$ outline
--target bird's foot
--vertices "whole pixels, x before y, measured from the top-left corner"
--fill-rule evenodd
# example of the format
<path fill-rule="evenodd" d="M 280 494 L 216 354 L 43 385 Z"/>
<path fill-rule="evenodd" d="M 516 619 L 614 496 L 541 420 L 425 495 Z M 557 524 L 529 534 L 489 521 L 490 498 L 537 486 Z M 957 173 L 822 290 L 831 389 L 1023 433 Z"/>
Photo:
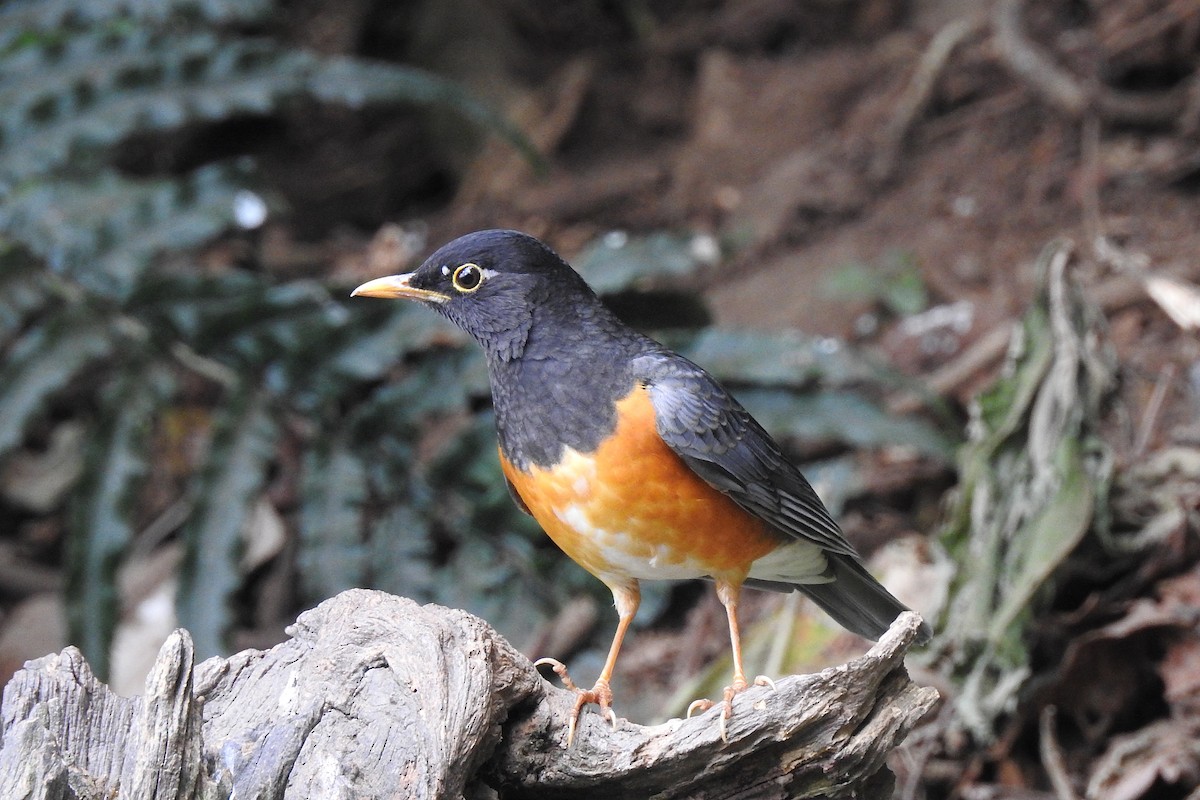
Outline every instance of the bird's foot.
<path fill-rule="evenodd" d="M 576 700 L 568 724 L 567 747 L 572 745 L 579 717 L 585 705 L 594 704 L 599 706 L 603 717 L 610 722 L 615 731 L 617 724 L 617 717 L 612 708 L 613 697 L 609 682 L 602 678 L 597 681 L 591 690 L 586 690 L 576 685 L 571 678 L 565 665 L 554 658 L 542 658 L 534 662 L 534 666 L 549 666 L 559 677 L 567 689 L 576 693 Z"/>
<path fill-rule="evenodd" d="M 723 692 L 723 709 L 718 718 L 718 725 L 721 738 L 723 742 L 727 742 L 727 721 L 733 714 L 733 701 L 736 696 L 751 686 L 742 676 L 735 676 L 731 685 L 726 687 Z M 711 700 L 702 698 L 694 701 L 687 708 L 686 717 L 690 719 L 695 712 L 703 713 L 717 704 Z M 759 686 L 769 686 L 772 690 L 776 690 L 776 684 L 770 677 L 760 675 L 755 678 L 752 685 Z"/>

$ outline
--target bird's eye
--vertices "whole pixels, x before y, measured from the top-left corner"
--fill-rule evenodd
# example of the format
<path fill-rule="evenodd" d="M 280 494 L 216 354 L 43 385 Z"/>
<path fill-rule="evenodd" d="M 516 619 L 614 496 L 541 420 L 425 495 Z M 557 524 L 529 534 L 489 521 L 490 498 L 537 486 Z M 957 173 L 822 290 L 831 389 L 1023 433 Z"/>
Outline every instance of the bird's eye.
<path fill-rule="evenodd" d="M 466 263 L 457 267 L 452 274 L 452 284 L 459 292 L 468 293 L 475 291 L 482 284 L 484 276 L 480 267 L 473 263 Z"/>

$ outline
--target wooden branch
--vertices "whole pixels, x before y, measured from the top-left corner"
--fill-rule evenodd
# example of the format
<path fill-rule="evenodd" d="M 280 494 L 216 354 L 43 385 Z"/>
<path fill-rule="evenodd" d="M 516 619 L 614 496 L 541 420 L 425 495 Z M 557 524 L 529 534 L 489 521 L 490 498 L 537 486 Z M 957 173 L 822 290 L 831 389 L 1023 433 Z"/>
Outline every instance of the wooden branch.
<path fill-rule="evenodd" d="M 992 7 L 991 22 L 995 45 L 999 56 L 1012 72 L 1038 93 L 1050 104 L 1075 119 L 1094 113 L 1107 122 L 1168 125 L 1179 122 L 1187 108 L 1187 99 L 1183 91 L 1174 89 L 1150 93 L 1129 92 L 1103 87 L 1096 78 L 1088 81 L 1077 78 L 1025 35 L 1023 28 L 1023 0 L 997 0 Z"/>
<path fill-rule="evenodd" d="M 869 653 L 837 669 L 779 680 L 777 690 L 755 688 L 738 697 L 725 744 L 718 734 L 715 709 L 695 719 L 645 727 L 622 721 L 615 731 L 595 713 L 585 712 L 573 748 L 563 746 L 573 694 L 552 686 L 485 622 L 468 614 L 365 590 L 354 589 L 305 612 L 288 632 L 294 638 L 267 651 L 247 651 L 194 666 L 190 636 L 177 630 L 163 646 L 142 698 L 120 698 L 99 683 L 75 648 L 31 662 L 6 686 L 0 720 L 0 797 L 45 799 L 114 797 L 165 798 L 460 797 L 550 798 L 555 797 L 820 797 L 885 796 L 892 781 L 884 758 L 937 703 L 937 691 L 912 685 L 902 663 L 920 620 L 905 614 Z"/>

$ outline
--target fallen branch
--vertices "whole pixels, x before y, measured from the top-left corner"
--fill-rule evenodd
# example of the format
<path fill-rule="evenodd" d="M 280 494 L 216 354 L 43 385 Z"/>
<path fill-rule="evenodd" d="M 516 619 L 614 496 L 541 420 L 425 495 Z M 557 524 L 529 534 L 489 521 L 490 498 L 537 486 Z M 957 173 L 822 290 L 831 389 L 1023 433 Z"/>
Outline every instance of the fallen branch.
<path fill-rule="evenodd" d="M 979 20 L 956 19 L 945 25 L 933 36 L 920 59 L 913 74 L 897 102 L 891 118 L 882 130 L 871 158 L 868 175 L 875 184 L 881 186 L 892 179 L 901 161 L 905 143 L 921 114 L 925 111 L 934 95 L 938 81 L 953 53 L 964 41 L 977 34 L 982 26 Z"/>
<path fill-rule="evenodd" d="M 996 50 L 1003 63 L 1047 102 L 1072 118 L 1081 118 L 1092 112 L 1105 122 L 1169 125 L 1180 121 L 1187 107 L 1185 92 L 1178 90 L 1167 90 L 1151 93 L 1128 92 L 1102 86 L 1098 78 L 1088 81 L 1078 78 L 1056 62 L 1054 58 L 1025 34 L 1023 27 L 1023 0 L 999 0 L 992 6 L 991 23 Z"/>
<path fill-rule="evenodd" d="M 886 796 L 892 780 L 884 758 L 937 703 L 937 691 L 912 685 L 902 664 L 920 620 L 905 614 L 869 653 L 841 667 L 779 681 L 777 691 L 755 688 L 740 696 L 722 744 L 713 712 L 648 728 L 622 721 L 615 731 L 595 714 L 585 712 L 573 748 L 564 748 L 566 720 L 574 696 L 543 681 L 530 663 L 484 622 L 468 614 L 365 590 L 343 593 L 298 618 L 289 640 L 267 651 L 246 651 L 193 666 L 190 636 L 179 630 L 163 645 L 143 697 L 119 698 L 96 680 L 76 648 L 29 663 L 5 688 L 0 745 L 0 796 L 7 798 L 95 798 L 116 796 L 165 798 L 384 797 L 463 797 L 493 790 L 503 798 L 600 797 L 817 797 Z"/>

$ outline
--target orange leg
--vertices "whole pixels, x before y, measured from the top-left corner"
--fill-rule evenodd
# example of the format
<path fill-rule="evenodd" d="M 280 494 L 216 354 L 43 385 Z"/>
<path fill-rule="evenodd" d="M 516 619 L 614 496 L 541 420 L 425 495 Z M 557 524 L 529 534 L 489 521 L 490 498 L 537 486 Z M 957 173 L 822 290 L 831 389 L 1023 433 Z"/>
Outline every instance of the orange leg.
<path fill-rule="evenodd" d="M 730 636 L 734 672 L 732 683 L 723 690 L 723 710 L 719 720 L 720 735 L 723 741 L 727 741 L 726 728 L 726 720 L 732 716 L 734 697 L 748 688 L 749 684 L 746 678 L 742 658 L 740 631 L 737 615 L 737 606 L 740 595 L 741 583 L 718 579 L 715 584 L 718 598 L 726 610 Z M 706 699 L 699 699 L 690 704 L 687 711 L 688 718 L 697 710 L 702 711 L 712 707 L 715 703 Z M 759 676 L 754 680 L 754 685 L 774 685 L 770 678 Z"/>
<path fill-rule="evenodd" d="M 744 690 L 747 686 L 742 659 L 742 653 L 739 624 L 737 618 L 737 606 L 740 596 L 740 586 L 724 582 L 718 582 L 716 588 L 718 597 L 726 611 L 729 629 L 734 670 L 733 684 L 725 689 L 725 700 L 726 708 L 724 716 L 729 718 L 732 708 L 732 697 L 737 693 Z"/>
<path fill-rule="evenodd" d="M 571 747 L 580 714 L 584 706 L 593 703 L 600 706 L 602 715 L 616 728 L 617 719 L 612 707 L 612 694 L 610 682 L 624 638 L 640 604 L 640 591 L 636 581 L 631 581 L 627 584 L 610 585 L 619 617 L 618 625 L 604 666 L 592 690 L 584 690 L 574 684 L 564 664 L 552 658 L 542 658 L 535 662 L 535 666 L 548 665 L 557 673 L 567 688 L 578 693 L 568 727 L 567 745 Z"/>

